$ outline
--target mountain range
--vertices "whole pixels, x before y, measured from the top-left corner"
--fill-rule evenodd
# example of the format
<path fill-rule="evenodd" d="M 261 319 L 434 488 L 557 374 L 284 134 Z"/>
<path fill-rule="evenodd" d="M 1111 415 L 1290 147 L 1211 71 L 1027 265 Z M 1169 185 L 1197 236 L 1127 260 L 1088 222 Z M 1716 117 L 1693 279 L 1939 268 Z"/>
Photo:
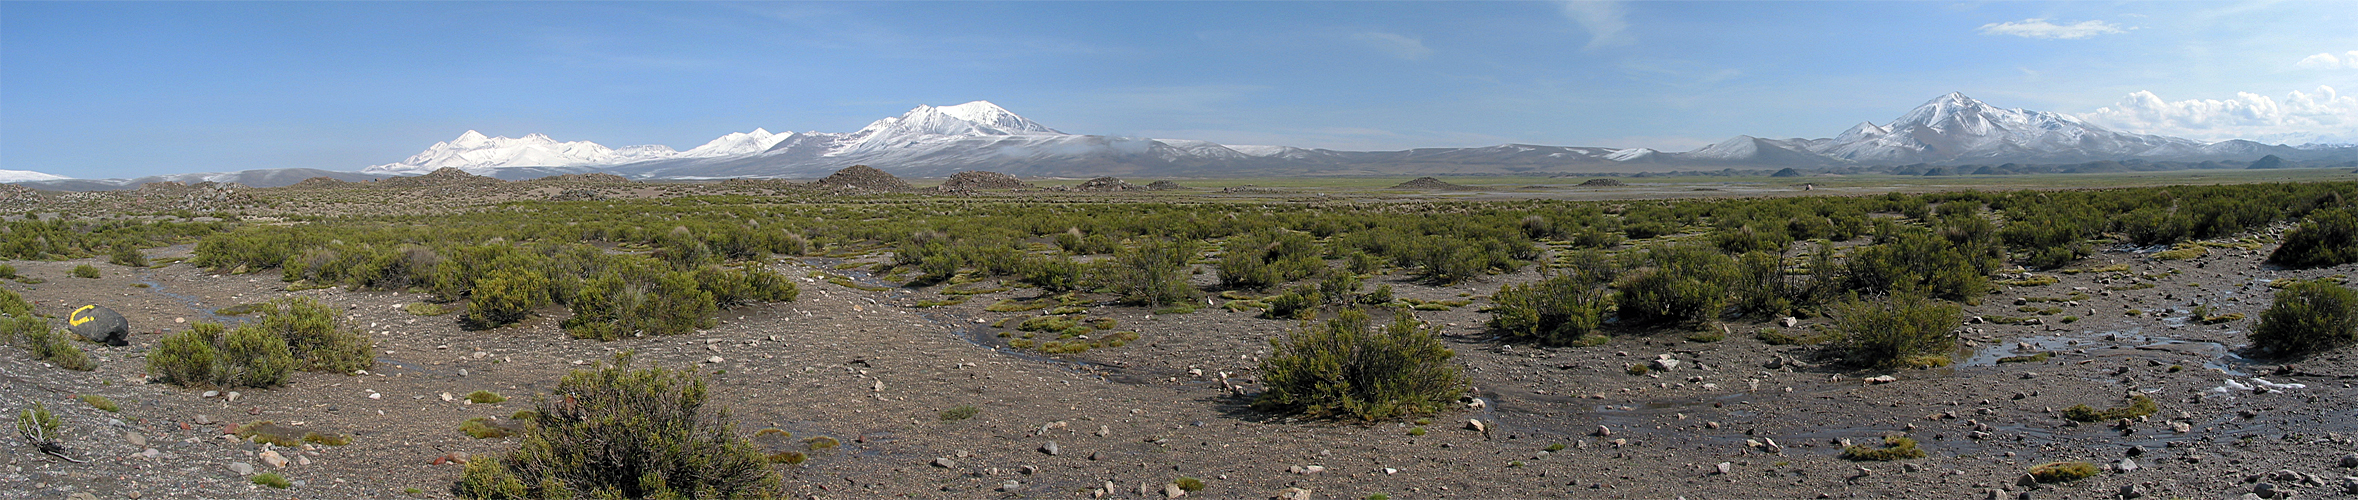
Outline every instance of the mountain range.
<path fill-rule="evenodd" d="M 2292 161 L 2358 161 L 2358 145 L 2285 146 L 2238 140 L 2209 143 L 2174 137 L 2117 132 L 2061 113 L 1999 108 L 1956 92 L 1932 99 L 1885 124 L 1863 122 L 1828 139 L 1774 139 L 1740 136 L 1681 153 L 1639 148 L 1579 147 L 1510 144 L 1486 147 L 1367 152 L 1064 133 L 982 100 L 948 107 L 921 106 L 848 133 L 753 131 L 727 134 L 685 152 L 661 145 L 610 147 L 587 141 L 562 142 L 537 133 L 518 138 L 490 137 L 471 130 L 399 162 L 366 167 L 355 173 L 303 169 L 167 176 L 127 180 L 87 181 L 28 178 L 38 172 L 0 171 L 0 181 L 57 189 L 129 188 L 141 181 L 199 179 L 263 186 L 291 184 L 290 175 L 323 175 L 349 180 L 422 174 L 446 167 L 510 180 L 571 173 L 608 173 L 636 179 L 815 178 L 852 165 L 868 165 L 899 176 L 944 177 L 959 171 L 984 170 L 1029 177 L 1087 177 L 1117 175 L 1175 177 L 1322 175 L 1543 175 L 1737 168 L 1819 168 L 1911 164 L 1944 165 L 2118 161 L 2253 161 L 2271 154 Z"/>

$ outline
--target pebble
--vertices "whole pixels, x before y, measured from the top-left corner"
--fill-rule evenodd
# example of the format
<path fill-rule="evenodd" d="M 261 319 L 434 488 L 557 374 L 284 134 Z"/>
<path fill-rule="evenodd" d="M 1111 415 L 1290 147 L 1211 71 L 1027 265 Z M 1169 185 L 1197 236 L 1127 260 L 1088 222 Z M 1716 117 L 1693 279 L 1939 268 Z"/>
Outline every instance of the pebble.
<path fill-rule="evenodd" d="M 1007 480 L 1002 483 L 998 489 L 998 491 L 1005 492 L 1016 492 L 1021 490 L 1022 486 L 1020 482 L 1015 480 Z"/>
<path fill-rule="evenodd" d="M 259 460 L 275 468 L 285 468 L 290 461 L 274 450 L 265 450 L 258 455 Z"/>
<path fill-rule="evenodd" d="M 1883 384 L 1893 383 L 1899 380 L 1895 377 L 1890 375 L 1879 375 L 1881 376 L 1869 377 L 1865 379 L 1868 383 L 1876 385 Z"/>
<path fill-rule="evenodd" d="M 217 397 L 220 393 L 219 391 L 209 390 L 203 392 L 200 397 L 209 399 L 210 398 Z"/>
<path fill-rule="evenodd" d="M 726 360 L 722 357 L 717 355 L 708 357 L 706 361 L 709 363 L 716 364 L 722 363 Z"/>
<path fill-rule="evenodd" d="M 1732 463 L 1728 462 L 1720 462 L 1715 465 L 1716 473 L 1720 475 L 1732 474 Z"/>
<path fill-rule="evenodd" d="M 956 468 L 956 463 L 948 458 L 936 458 L 931 463 L 931 465 L 941 468 L 950 469 Z"/>
<path fill-rule="evenodd" d="M 2277 498 L 2280 492 L 2275 484 L 2270 482 L 2260 482 L 2253 487 L 2252 493 L 2263 498 Z"/>
<path fill-rule="evenodd" d="M 254 466 L 244 462 L 233 462 L 228 465 L 230 470 L 242 476 L 248 475 L 252 475 L 254 471 Z"/>
<path fill-rule="evenodd" d="M 230 391 L 225 394 L 225 399 L 232 402 L 237 401 L 242 395 L 241 393 L 234 391 Z"/>
<path fill-rule="evenodd" d="M 1611 431 L 1609 427 L 1603 425 L 1599 425 L 1592 435 L 1602 437 L 1611 436 Z"/>
<path fill-rule="evenodd" d="M 1296 487 L 1290 487 L 1280 491 L 1276 498 L 1280 500 L 1310 500 L 1312 497 L 1312 490 Z"/>
<path fill-rule="evenodd" d="M 1167 483 L 1163 487 L 1163 493 L 1166 498 L 1177 498 L 1186 495 L 1186 491 L 1175 484 Z"/>
<path fill-rule="evenodd" d="M 215 422 L 208 415 L 200 414 L 194 415 L 194 422 L 199 425 L 210 425 Z"/>
<path fill-rule="evenodd" d="M 2115 467 L 2115 469 L 2121 472 L 2131 472 L 2139 469 L 2139 465 L 2132 459 L 2123 458 Z"/>
<path fill-rule="evenodd" d="M 1048 441 L 1037 450 L 1051 456 L 1056 456 L 1060 454 L 1060 447 L 1055 441 Z"/>
<path fill-rule="evenodd" d="M 142 435 L 135 431 L 125 431 L 125 437 L 126 441 L 136 447 L 145 447 L 148 443 L 147 439 Z"/>

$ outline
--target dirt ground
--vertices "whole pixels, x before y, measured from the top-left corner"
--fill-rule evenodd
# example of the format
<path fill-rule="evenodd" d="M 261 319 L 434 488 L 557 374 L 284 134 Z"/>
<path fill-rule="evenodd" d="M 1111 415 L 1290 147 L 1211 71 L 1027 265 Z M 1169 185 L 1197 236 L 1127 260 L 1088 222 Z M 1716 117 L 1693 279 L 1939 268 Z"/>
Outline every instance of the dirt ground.
<path fill-rule="evenodd" d="M 556 327 L 562 308 L 512 328 L 464 332 L 451 316 L 417 316 L 399 308 L 423 295 L 322 289 L 288 292 L 275 274 L 222 275 L 181 264 L 138 270 L 92 260 L 9 263 L 46 283 L 0 282 L 58 317 L 86 302 L 110 306 L 128 317 L 135 334 L 126 348 L 83 344 L 101 367 L 86 373 L 47 366 L 12 348 L 0 357 L 0 407 L 11 413 L 40 401 L 62 417 L 70 463 L 11 442 L 0 498 L 445 498 L 463 466 L 435 461 L 458 451 L 476 458 L 513 449 L 516 438 L 475 439 L 457 430 L 470 417 L 507 417 L 565 374 L 630 349 L 644 362 L 705 373 L 744 431 L 770 427 L 841 442 L 799 465 L 776 467 L 796 498 L 1163 498 L 1163 485 L 1183 476 L 1203 479 L 1207 498 L 1267 498 L 1298 487 L 1318 498 L 1905 498 L 2109 498 L 2131 487 L 2150 499 L 2242 496 L 2260 483 L 2307 498 L 2350 497 L 2342 456 L 2358 451 L 2358 363 L 2347 349 L 2288 366 L 2239 358 L 2251 318 L 2208 326 L 2185 318 L 2194 302 L 2253 318 L 2269 304 L 2269 280 L 2347 275 L 2356 266 L 2294 271 L 2263 267 L 2264 249 L 2220 249 L 2193 260 L 2156 261 L 2141 253 L 2108 250 L 2074 267 L 2127 266 L 2124 272 L 2049 273 L 2059 284 L 2000 288 L 1967 315 L 2039 317 L 2043 325 L 1967 323 L 1958 364 L 1941 369 L 1859 373 L 1815 364 L 1807 346 L 1771 346 L 1754 338 L 1764 328 L 1803 332 L 1825 320 L 1728 323 L 1725 341 L 1693 342 L 1685 331 L 1612 331 L 1615 341 L 1596 347 L 1552 348 L 1500 343 L 1482 330 L 1484 299 L 1502 284 L 1535 280 L 1531 271 L 1445 288 L 1412 284 L 1400 273 L 1369 280 L 1410 299 L 1474 299 L 1472 305 L 1416 314 L 1439 326 L 1476 387 L 1478 404 L 1433 417 L 1431 424 L 1298 422 L 1254 412 L 1219 383 L 1223 371 L 1248 389 L 1268 340 L 1300 325 L 1210 306 L 1183 315 L 1096 304 L 1089 311 L 1141 336 L 1125 346 L 1051 357 L 1006 349 L 993 322 L 1035 312 L 989 313 L 988 304 L 1033 293 L 1023 288 L 974 296 L 963 304 L 918 308 L 942 289 L 870 291 L 806 279 L 800 300 L 723 311 L 719 326 L 688 335 L 601 342 L 569 338 Z M 202 391 L 146 382 L 143 359 L 162 335 L 197 321 L 237 321 L 213 310 L 286 296 L 308 296 L 346 310 L 348 325 L 375 340 L 379 363 L 364 376 L 300 373 L 286 387 L 205 398 Z M 294 461 L 282 469 L 263 463 L 264 446 L 223 437 L 224 425 L 263 421 L 351 437 L 350 445 L 271 450 Z M 2149 394 L 2161 412 L 2126 424 L 2072 424 L 2060 415 L 2070 405 L 2124 406 L 2128 394 Z M 1838 459 L 1841 439 L 1871 444 L 1898 432 L 1916 439 L 1930 456 L 1893 463 Z M 2026 468 L 2049 461 L 2090 461 L 2108 470 L 2084 481 L 2018 486 Z M 284 475 L 297 485 L 283 490 L 253 486 L 235 464 Z M 1640 376 L 1626 370 L 1665 355 L 1677 366 Z M 833 268 L 832 262 L 783 263 L 790 277 Z M 479 389 L 505 394 L 507 402 L 471 405 L 463 396 Z M 122 405 L 111 414 L 74 399 L 99 394 Z M 2045 361 L 1998 364 L 1996 357 L 2053 352 Z M 941 412 L 963 405 L 978 408 L 970 419 L 944 420 Z M 98 280 L 68 277 L 76 264 L 97 265 Z M 185 247 L 150 250 L 152 259 L 187 255 Z M 2025 306 L 2062 308 L 2056 315 L 2019 311 Z"/>

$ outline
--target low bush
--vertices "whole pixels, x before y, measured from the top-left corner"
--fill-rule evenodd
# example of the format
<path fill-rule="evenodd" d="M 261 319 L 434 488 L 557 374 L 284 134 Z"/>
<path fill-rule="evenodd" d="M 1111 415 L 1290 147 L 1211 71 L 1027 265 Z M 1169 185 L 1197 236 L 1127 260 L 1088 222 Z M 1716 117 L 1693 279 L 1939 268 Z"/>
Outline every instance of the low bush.
<path fill-rule="evenodd" d="M 2282 244 L 2268 257 L 2268 262 L 2292 268 L 2306 268 L 2332 266 L 2358 261 L 2358 214 L 2351 209 L 2327 209 L 2311 212 L 2298 227 L 2286 233 Z"/>
<path fill-rule="evenodd" d="M 72 268 L 71 273 L 72 277 L 95 279 L 101 276 L 99 271 L 96 267 L 86 264 L 82 264 Z"/>
<path fill-rule="evenodd" d="M 1407 312 L 1396 312 L 1393 323 L 1379 331 L 1371 328 L 1365 311 L 1347 310 L 1322 325 L 1310 325 L 1270 341 L 1273 353 L 1259 365 L 1266 390 L 1252 404 L 1260 409 L 1317 418 L 1354 418 L 1371 421 L 1439 411 L 1461 394 L 1467 385 L 1460 368 L 1450 360 L 1455 354 L 1440 342 L 1439 337 Z"/>
<path fill-rule="evenodd" d="M 495 392 L 483 390 L 478 390 L 467 395 L 468 401 L 477 404 L 492 404 L 507 401 L 506 397 Z"/>
<path fill-rule="evenodd" d="M 549 287 L 548 279 L 535 271 L 510 269 L 497 269 L 476 281 L 470 294 L 464 321 L 465 325 L 474 329 L 490 329 L 516 322 L 528 317 L 533 310 L 550 302 L 547 291 Z"/>
<path fill-rule="evenodd" d="M 2130 419 L 2152 415 L 2159 410 L 2157 403 L 2148 396 L 2141 394 L 2130 395 L 2131 405 L 2124 407 L 2116 407 L 2103 410 L 2097 410 L 2084 404 L 2076 405 L 2065 410 L 2063 415 L 2069 420 L 2081 422 L 2094 422 L 2125 419 Z"/>
<path fill-rule="evenodd" d="M 1700 322 L 1718 317 L 1726 307 L 1739 271 L 1734 259 L 1710 247 L 1692 246 L 1671 246 L 1651 249 L 1645 253 L 1645 266 L 1633 269 L 1624 275 L 1615 298 L 1617 315 L 1623 320 L 1637 323 Z"/>
<path fill-rule="evenodd" d="M 1939 303 L 1914 294 L 1904 292 L 1874 300 L 1852 300 L 1835 306 L 1832 315 L 1836 346 L 1848 364 L 1874 368 L 1945 365 L 1956 340 L 1950 331 L 1962 323 L 1961 308 L 1953 304 Z"/>
<path fill-rule="evenodd" d="M 1188 283 L 1189 263 L 1198 253 L 1200 244 L 1191 240 L 1177 240 L 1150 238 L 1127 246 L 1117 253 L 1114 258 L 1098 262 L 1093 267 L 1093 281 L 1118 296 L 1122 302 L 1159 308 L 1171 303 L 1191 300 L 1197 296 L 1197 290 Z"/>
<path fill-rule="evenodd" d="M 79 399 L 94 408 L 109 412 L 119 412 L 120 408 L 118 404 L 107 397 L 99 395 L 86 394 L 80 396 Z"/>
<path fill-rule="evenodd" d="M 118 244 L 110 255 L 109 263 L 129 267 L 145 267 L 149 266 L 149 260 L 134 246 Z"/>
<path fill-rule="evenodd" d="M 34 359 L 46 361 L 66 369 L 80 371 L 92 371 L 97 366 L 76 343 L 77 336 L 51 328 L 45 320 L 28 316 L 13 319 L 7 327 L 15 332 L 11 336 L 18 345 L 28 351 Z"/>
<path fill-rule="evenodd" d="M 2358 341 L 2358 293 L 2327 280 L 2310 280 L 2290 285 L 2276 292 L 2272 306 L 2261 313 L 2258 324 L 2250 334 L 2254 348 L 2266 357 L 2294 358 L 2325 351 Z"/>
<path fill-rule="evenodd" d="M 279 474 L 274 472 L 265 472 L 249 478 L 252 484 L 278 489 L 286 489 L 290 487 L 292 483 L 286 478 Z"/>
<path fill-rule="evenodd" d="M 2097 474 L 2098 469 L 2094 464 L 2087 462 L 2049 462 L 2032 467 L 2028 473 L 2036 481 L 2042 483 L 2053 483 L 2074 481 L 2091 477 Z"/>
<path fill-rule="evenodd" d="M 1595 282 L 1580 274 L 1564 274 L 1526 285 L 1505 284 L 1491 299 L 1497 304 L 1491 309 L 1490 329 L 1510 338 L 1537 342 L 1546 345 L 1571 345 L 1593 334 L 1601 324 L 1604 312 L 1610 308 L 1609 296 Z"/>
<path fill-rule="evenodd" d="M 979 413 L 979 409 L 971 405 L 961 405 L 941 412 L 937 416 L 940 421 L 955 421 L 968 419 L 974 417 Z"/>
<path fill-rule="evenodd" d="M 1914 440 L 1903 436 L 1887 436 L 1883 447 L 1875 448 L 1859 445 L 1845 446 L 1840 458 L 1855 461 L 1888 461 L 1926 457 L 1926 453 L 1918 447 L 1918 443 Z"/>
<path fill-rule="evenodd" d="M 618 353 L 608 365 L 596 370 L 577 370 L 563 377 L 551 395 L 535 398 L 536 420 L 525 432 L 518 449 L 503 456 L 470 462 L 454 490 L 461 498 L 484 499 L 531 498 L 727 498 L 776 496 L 782 489 L 777 475 L 769 470 L 769 458 L 738 432 L 726 409 L 707 406 L 707 382 L 695 372 L 631 368 L 632 354 Z"/>
<path fill-rule="evenodd" d="M 188 330 L 164 337 L 148 357 L 147 371 L 162 382 L 185 386 L 270 387 L 282 385 L 294 369 L 347 374 L 372 367 L 375 359 L 368 353 L 372 343 L 364 336 L 339 327 L 336 311 L 307 297 L 274 301 L 264 308 L 260 319 L 239 325 L 234 331 L 213 323 L 196 323 Z"/>

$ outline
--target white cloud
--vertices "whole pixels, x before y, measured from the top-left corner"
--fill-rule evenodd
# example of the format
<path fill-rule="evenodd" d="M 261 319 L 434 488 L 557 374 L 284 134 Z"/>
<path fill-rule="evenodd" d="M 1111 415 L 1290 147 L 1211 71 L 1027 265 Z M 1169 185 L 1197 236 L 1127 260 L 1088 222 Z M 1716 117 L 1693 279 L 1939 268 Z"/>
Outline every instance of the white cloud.
<path fill-rule="evenodd" d="M 2243 139 L 2292 144 L 2345 141 L 2358 136 L 2358 96 L 2341 96 L 2330 86 L 2319 86 L 2312 92 L 2292 91 L 2282 101 L 2258 94 L 2239 92 L 2235 98 L 2224 100 L 2197 99 L 2168 102 L 2148 91 L 2132 92 L 2115 105 L 2077 116 L 2084 120 L 2128 132 L 2174 136 L 2209 141 Z"/>
<path fill-rule="evenodd" d="M 1604 46 L 1633 44 L 1634 40 L 1624 33 L 1628 26 L 1624 10 L 1620 4 L 1612 1 L 1592 0 L 1567 0 L 1562 3 L 1561 12 L 1590 34 L 1592 38 L 1586 48 L 1593 49 Z"/>
<path fill-rule="evenodd" d="M 2317 69 L 2339 69 L 2343 68 L 2358 69 L 2358 51 L 2350 51 L 2338 56 L 2332 53 L 2320 53 L 2305 57 L 2295 64 L 2299 67 Z"/>
<path fill-rule="evenodd" d="M 1434 51 L 1424 45 L 1420 39 L 1393 33 L 1381 32 L 1364 32 L 1351 35 L 1352 40 L 1364 43 L 1398 58 L 1409 60 L 1421 60 L 1431 55 Z"/>
<path fill-rule="evenodd" d="M 1977 31 L 1986 35 L 2004 35 L 2044 39 L 2077 39 L 2093 37 L 2098 35 L 2127 33 L 2120 26 L 2098 20 L 2092 20 L 2071 24 L 2059 25 L 2040 18 L 2033 18 L 2015 22 L 1992 23 L 1981 26 Z"/>

